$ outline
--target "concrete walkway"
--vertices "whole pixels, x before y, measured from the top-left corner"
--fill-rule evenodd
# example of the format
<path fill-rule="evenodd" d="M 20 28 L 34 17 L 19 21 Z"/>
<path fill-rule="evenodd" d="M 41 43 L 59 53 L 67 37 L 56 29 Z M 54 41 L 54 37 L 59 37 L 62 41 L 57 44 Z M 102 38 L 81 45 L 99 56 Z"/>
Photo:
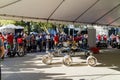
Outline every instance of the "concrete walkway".
<path fill-rule="evenodd" d="M 71 57 L 73 58 L 73 62 L 71 66 L 64 66 L 62 63 L 62 58 L 64 57 L 57 57 L 53 58 L 53 61 L 51 65 L 46 65 L 41 62 L 41 58 L 43 54 L 44 53 L 35 53 L 27 54 L 27 55 L 23 57 L 7 58 L 6 57 L 4 61 L 2 61 L 2 80 L 120 80 L 120 50 L 115 50 L 109 49 L 111 50 L 102 50 L 100 54 L 94 54 L 94 56 L 98 59 L 98 63 L 96 67 L 91 67 L 86 64 L 86 60 L 84 56 L 78 57 Z"/>

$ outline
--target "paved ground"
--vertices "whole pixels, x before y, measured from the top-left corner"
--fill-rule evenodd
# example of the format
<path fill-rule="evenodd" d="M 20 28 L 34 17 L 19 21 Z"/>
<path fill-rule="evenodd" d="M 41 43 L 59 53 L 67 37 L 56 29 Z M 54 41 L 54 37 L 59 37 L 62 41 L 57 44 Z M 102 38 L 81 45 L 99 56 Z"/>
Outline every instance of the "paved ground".
<path fill-rule="evenodd" d="M 44 53 L 35 53 L 27 54 L 27 55 L 23 57 L 7 58 L 3 61 L 2 62 L 2 80 L 120 80 L 120 50 L 114 50 L 110 49 L 108 50 L 103 51 L 102 49 L 101 54 L 94 54 L 94 56 L 98 59 L 98 63 L 96 67 L 93 67 L 87 66 L 85 57 L 84 56 L 78 57 L 73 57 L 73 61 L 72 65 L 68 67 L 69 66 L 64 66 L 61 61 L 62 59 L 62 57 L 57 57 L 53 58 L 53 61 L 51 65 L 46 65 L 41 62 L 41 58 L 43 54 Z"/>

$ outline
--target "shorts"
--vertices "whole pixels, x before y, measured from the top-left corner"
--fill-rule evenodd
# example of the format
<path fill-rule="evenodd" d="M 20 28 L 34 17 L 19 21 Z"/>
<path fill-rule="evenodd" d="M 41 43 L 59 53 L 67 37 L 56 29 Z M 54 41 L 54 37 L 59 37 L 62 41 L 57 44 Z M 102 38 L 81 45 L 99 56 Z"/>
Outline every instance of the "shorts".
<path fill-rule="evenodd" d="M 23 46 L 23 43 L 19 43 L 18 46 Z"/>

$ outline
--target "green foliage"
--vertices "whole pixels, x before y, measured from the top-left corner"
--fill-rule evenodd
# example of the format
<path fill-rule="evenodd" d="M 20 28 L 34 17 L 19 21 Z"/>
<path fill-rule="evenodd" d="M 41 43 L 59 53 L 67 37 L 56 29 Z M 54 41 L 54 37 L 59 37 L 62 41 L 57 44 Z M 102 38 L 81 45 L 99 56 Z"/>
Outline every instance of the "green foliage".
<path fill-rule="evenodd" d="M 58 28 L 60 32 L 63 32 L 63 28 L 67 26 L 68 25 L 62 24 L 55 24 L 47 22 L 36 22 L 30 21 L 30 25 L 26 24 L 28 23 L 22 20 L 21 21 L 7 20 L 0 20 L 0 25 L 3 26 L 1 25 L 13 24 L 17 26 L 19 25 L 24 27 L 24 31 L 30 32 L 30 31 L 34 32 L 32 31 L 36 32 L 41 33 L 39 32 L 44 32 L 48 33 L 49 28 L 50 29 L 54 29 Z"/>
<path fill-rule="evenodd" d="M 80 26 L 80 24 L 75 24 L 74 26 L 75 28 L 79 28 Z"/>
<path fill-rule="evenodd" d="M 31 22 L 32 26 L 32 31 L 39 32 L 43 32 L 43 31 L 47 33 L 48 33 L 48 29 L 52 29 L 53 28 L 53 24 L 52 23 L 44 22 L 45 23 L 41 22 Z"/>
<path fill-rule="evenodd" d="M 0 26 L 10 24 L 15 24 L 17 22 L 13 20 L 0 20 Z"/>
<path fill-rule="evenodd" d="M 26 26 L 26 23 L 23 21 L 16 21 L 15 25 L 20 25 L 24 27 Z"/>

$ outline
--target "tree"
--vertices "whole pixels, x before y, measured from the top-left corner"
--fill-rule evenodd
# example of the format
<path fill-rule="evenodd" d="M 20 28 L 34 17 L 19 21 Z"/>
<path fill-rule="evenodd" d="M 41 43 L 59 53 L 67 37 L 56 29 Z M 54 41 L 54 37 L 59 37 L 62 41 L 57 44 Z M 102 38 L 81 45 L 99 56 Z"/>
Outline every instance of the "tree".
<path fill-rule="evenodd" d="M 19 25 L 25 27 L 26 26 L 26 22 L 22 20 L 20 21 L 16 21 L 15 25 Z"/>
<path fill-rule="evenodd" d="M 17 22 L 13 20 L 0 20 L 0 26 L 6 25 L 9 24 L 15 24 Z"/>

